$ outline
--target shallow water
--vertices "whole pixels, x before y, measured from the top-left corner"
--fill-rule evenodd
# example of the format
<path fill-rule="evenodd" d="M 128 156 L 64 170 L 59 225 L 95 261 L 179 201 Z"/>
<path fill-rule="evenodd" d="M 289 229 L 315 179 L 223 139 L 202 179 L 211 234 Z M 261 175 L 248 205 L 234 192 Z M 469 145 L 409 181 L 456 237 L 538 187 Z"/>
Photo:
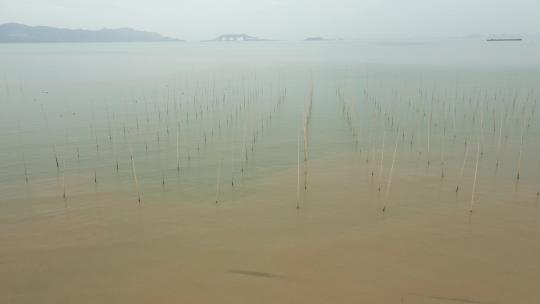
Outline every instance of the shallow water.
<path fill-rule="evenodd" d="M 536 110 L 540 76 L 539 45 L 533 42 L 493 44 L 467 41 L 387 42 L 337 42 L 196 43 L 0 45 L 0 95 L 2 106 L 0 121 L 0 301 L 10 303 L 180 302 L 347 303 L 535 303 L 540 296 L 535 287 L 540 278 L 539 238 L 540 134 Z M 303 122 L 313 89 L 312 110 L 305 132 Z"/>

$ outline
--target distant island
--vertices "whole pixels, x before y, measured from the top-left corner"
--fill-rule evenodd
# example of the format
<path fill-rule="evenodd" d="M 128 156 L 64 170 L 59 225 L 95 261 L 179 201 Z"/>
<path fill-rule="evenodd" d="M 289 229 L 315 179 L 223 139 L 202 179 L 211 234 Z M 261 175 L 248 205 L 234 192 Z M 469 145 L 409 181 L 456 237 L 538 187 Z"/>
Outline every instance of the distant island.
<path fill-rule="evenodd" d="M 209 41 L 225 41 L 223 42 L 232 41 L 270 41 L 267 39 L 263 39 L 245 34 L 223 34 Z"/>
<path fill-rule="evenodd" d="M 182 41 L 177 39 L 163 36 L 157 33 L 151 32 L 140 31 L 129 28 L 110 29 L 106 28 L 99 30 L 68 29 L 64 28 L 59 28 L 44 26 L 31 26 L 15 23 L 0 24 L 0 43 L 59 43 L 63 42 L 67 43 L 78 42 L 153 42 L 176 41 Z"/>

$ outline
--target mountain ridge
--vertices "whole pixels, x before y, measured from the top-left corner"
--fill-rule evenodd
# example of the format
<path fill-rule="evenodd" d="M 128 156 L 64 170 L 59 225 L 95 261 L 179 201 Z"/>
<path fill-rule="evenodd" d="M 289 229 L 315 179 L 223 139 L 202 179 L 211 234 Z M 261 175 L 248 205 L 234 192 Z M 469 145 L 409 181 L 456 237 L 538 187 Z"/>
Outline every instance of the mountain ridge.
<path fill-rule="evenodd" d="M 60 43 L 64 42 L 68 43 L 75 42 L 151 42 L 182 41 L 178 39 L 164 36 L 155 32 L 141 31 L 126 27 L 117 29 L 103 28 L 99 30 L 73 29 L 52 27 L 50 26 L 33 26 L 17 23 L 5 23 L 0 25 L 0 43 L 52 43 L 56 42 Z"/>

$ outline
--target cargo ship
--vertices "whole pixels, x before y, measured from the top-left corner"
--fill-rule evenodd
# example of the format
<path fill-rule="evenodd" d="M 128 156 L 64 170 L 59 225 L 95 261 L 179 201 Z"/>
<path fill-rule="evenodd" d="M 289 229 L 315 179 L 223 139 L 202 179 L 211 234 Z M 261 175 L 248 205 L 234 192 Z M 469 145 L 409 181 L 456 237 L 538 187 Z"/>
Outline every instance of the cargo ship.
<path fill-rule="evenodd" d="M 521 41 L 524 39 L 520 38 L 490 38 L 492 39 L 487 39 L 488 42 L 503 41 Z"/>

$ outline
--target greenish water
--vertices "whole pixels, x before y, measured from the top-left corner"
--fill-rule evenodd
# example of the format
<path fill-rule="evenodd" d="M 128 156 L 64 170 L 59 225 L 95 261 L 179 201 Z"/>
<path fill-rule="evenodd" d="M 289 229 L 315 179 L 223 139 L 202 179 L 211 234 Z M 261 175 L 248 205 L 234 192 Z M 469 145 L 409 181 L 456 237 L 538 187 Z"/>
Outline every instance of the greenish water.
<path fill-rule="evenodd" d="M 249 177 L 254 178 L 295 165 L 296 134 L 302 126 L 303 107 L 312 80 L 314 87 L 314 109 L 309 152 L 315 159 L 350 150 L 345 123 L 336 95 L 338 88 L 344 92 L 346 101 L 354 109 L 354 128 L 358 129 L 358 150 L 377 149 L 380 140 L 369 140 L 383 136 L 381 117 L 393 116 L 396 126 L 407 131 L 407 138 L 416 135 L 416 151 L 426 144 L 426 114 L 434 123 L 431 158 L 438 158 L 441 132 L 462 142 L 474 128 L 473 115 L 480 116 L 479 105 L 485 107 L 485 127 L 488 134 L 500 124 L 499 113 L 505 112 L 505 145 L 515 145 L 519 139 L 521 111 L 531 111 L 537 98 L 538 62 L 535 43 L 493 44 L 481 42 L 369 43 L 365 42 L 269 43 L 247 44 L 193 43 L 149 44 L 39 44 L 3 45 L 1 50 L 2 72 L 2 131 L 1 180 L 5 199 L 26 195 L 24 168 L 33 187 L 52 189 L 64 172 L 83 183 L 93 181 L 95 168 L 102 190 L 129 189 L 130 161 L 128 150 L 132 147 L 142 186 L 157 191 L 164 174 L 167 182 L 183 184 L 194 191 L 203 191 L 212 184 L 219 159 L 223 159 L 223 173 L 228 179 L 242 169 L 244 145 L 251 150 L 253 135 L 259 135 L 253 149 L 255 165 L 245 164 Z M 177 175 L 176 139 L 179 127 L 181 175 Z M 278 110 L 273 108 L 285 89 L 287 95 Z M 534 139 L 536 127 L 526 131 Z M 487 150 L 493 149 L 491 140 L 485 143 Z M 518 104 L 508 110 L 515 97 Z M 57 169 L 55 153 L 62 168 Z M 526 145 L 535 144 L 534 140 L 527 140 Z M 121 170 L 116 173 L 116 160 Z"/>

